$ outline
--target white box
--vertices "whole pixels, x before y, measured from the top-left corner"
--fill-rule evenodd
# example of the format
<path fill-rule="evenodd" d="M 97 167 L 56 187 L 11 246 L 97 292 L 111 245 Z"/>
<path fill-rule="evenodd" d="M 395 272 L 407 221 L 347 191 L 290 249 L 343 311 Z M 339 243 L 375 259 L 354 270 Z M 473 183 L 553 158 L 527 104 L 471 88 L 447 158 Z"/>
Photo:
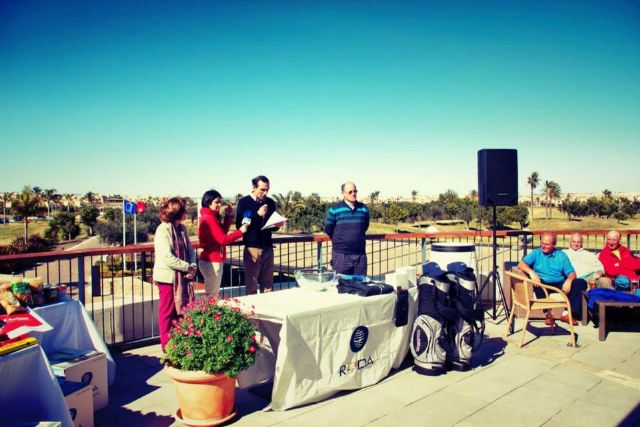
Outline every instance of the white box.
<path fill-rule="evenodd" d="M 48 355 L 48 357 L 53 371 L 56 376 L 62 377 L 68 381 L 73 381 L 91 384 L 93 393 L 93 410 L 96 411 L 108 405 L 107 361 L 105 354 L 94 350 L 83 350 L 65 349 Z"/>
<path fill-rule="evenodd" d="M 70 381 L 57 377 L 63 393 L 75 427 L 94 427 L 93 406 L 93 393 L 91 385 Z"/>

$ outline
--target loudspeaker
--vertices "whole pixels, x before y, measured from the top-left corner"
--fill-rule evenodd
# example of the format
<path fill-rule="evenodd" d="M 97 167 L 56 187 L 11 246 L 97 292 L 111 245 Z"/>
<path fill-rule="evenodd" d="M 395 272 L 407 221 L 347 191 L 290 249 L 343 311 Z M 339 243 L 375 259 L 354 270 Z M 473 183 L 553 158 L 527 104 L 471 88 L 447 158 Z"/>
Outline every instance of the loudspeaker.
<path fill-rule="evenodd" d="M 517 150 L 513 149 L 482 149 L 478 151 L 478 190 L 479 204 L 482 206 L 513 206 L 518 204 L 518 179 Z"/>

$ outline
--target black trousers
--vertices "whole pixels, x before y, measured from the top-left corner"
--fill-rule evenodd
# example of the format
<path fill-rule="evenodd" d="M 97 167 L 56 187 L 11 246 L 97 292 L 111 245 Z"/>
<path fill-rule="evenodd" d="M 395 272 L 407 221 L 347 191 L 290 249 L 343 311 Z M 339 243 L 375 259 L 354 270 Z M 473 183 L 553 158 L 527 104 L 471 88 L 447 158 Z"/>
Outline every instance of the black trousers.
<path fill-rule="evenodd" d="M 567 294 L 571 307 L 571 311 L 574 315 L 575 318 L 579 319 L 581 315 L 582 305 L 582 292 L 586 290 L 589 287 L 584 279 L 574 279 L 572 282 L 571 289 L 568 295 Z M 554 283 L 550 283 L 542 282 L 542 283 L 556 288 L 561 290 L 564 282 Z M 536 286 L 535 291 L 536 297 L 541 298 L 545 297 L 544 291 L 540 288 Z"/>

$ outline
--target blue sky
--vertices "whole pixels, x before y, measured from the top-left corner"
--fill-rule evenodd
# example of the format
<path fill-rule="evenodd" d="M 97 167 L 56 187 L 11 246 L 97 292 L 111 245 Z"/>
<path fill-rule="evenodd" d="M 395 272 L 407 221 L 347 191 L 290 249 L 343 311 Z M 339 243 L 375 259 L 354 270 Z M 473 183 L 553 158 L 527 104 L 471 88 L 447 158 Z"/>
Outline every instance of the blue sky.
<path fill-rule="evenodd" d="M 560 184 L 563 193 L 640 190 L 640 4 L 636 1 L 423 1 L 419 2 L 281 1 L 88 2 L 87 1 L 0 1 L 0 132 L 2 160 L 0 191 L 17 191 L 26 183 L 67 193 L 99 192 L 108 194 L 199 195 L 212 186 L 228 196 L 249 191 L 251 177 L 263 173 L 271 179 L 272 193 L 294 190 L 328 196 L 338 195 L 341 182 L 354 180 L 364 195 L 377 190 L 383 195 L 436 195 L 451 188 L 462 195 L 477 187 L 477 151 L 482 148 L 513 148 L 518 149 L 520 194 L 529 194 L 525 179 L 533 171 Z"/>

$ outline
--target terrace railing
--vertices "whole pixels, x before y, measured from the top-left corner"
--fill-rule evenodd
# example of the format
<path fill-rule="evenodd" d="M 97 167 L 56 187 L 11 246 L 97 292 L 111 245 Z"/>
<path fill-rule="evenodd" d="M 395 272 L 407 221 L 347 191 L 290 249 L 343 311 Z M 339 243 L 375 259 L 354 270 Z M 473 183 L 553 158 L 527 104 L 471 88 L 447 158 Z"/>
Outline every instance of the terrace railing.
<path fill-rule="evenodd" d="M 112 347 L 142 344 L 158 339 L 157 316 L 158 292 L 153 283 L 152 272 L 154 249 L 152 243 L 132 246 L 60 251 L 6 256 L 0 256 L 0 270 L 14 272 L 24 277 L 42 276 L 47 283 L 62 283 L 68 286 L 67 295 L 83 302 L 107 344 Z M 372 235 L 367 236 L 368 275 L 375 280 L 384 280 L 384 275 L 401 266 L 419 266 L 431 260 L 433 243 L 454 242 L 475 245 L 475 268 L 480 286 L 492 268 L 492 235 L 491 231 L 463 232 Z M 330 268 L 332 245 L 327 235 L 274 236 L 274 291 L 296 286 L 293 274 L 298 269 Z M 530 249 L 538 246 L 542 231 L 497 231 L 497 264 L 519 261 Z M 239 242 L 228 247 L 221 296 L 232 297 L 244 295 L 242 260 L 244 246 Z M 597 252 L 605 245 L 607 230 L 602 230 L 583 231 L 585 248 Z M 636 252 L 640 249 L 639 230 L 621 230 L 624 244 Z M 558 236 L 557 246 L 562 249 L 569 246 L 570 236 L 575 230 L 554 231 Z M 495 291 L 489 288 L 483 298 L 493 300 Z"/>

